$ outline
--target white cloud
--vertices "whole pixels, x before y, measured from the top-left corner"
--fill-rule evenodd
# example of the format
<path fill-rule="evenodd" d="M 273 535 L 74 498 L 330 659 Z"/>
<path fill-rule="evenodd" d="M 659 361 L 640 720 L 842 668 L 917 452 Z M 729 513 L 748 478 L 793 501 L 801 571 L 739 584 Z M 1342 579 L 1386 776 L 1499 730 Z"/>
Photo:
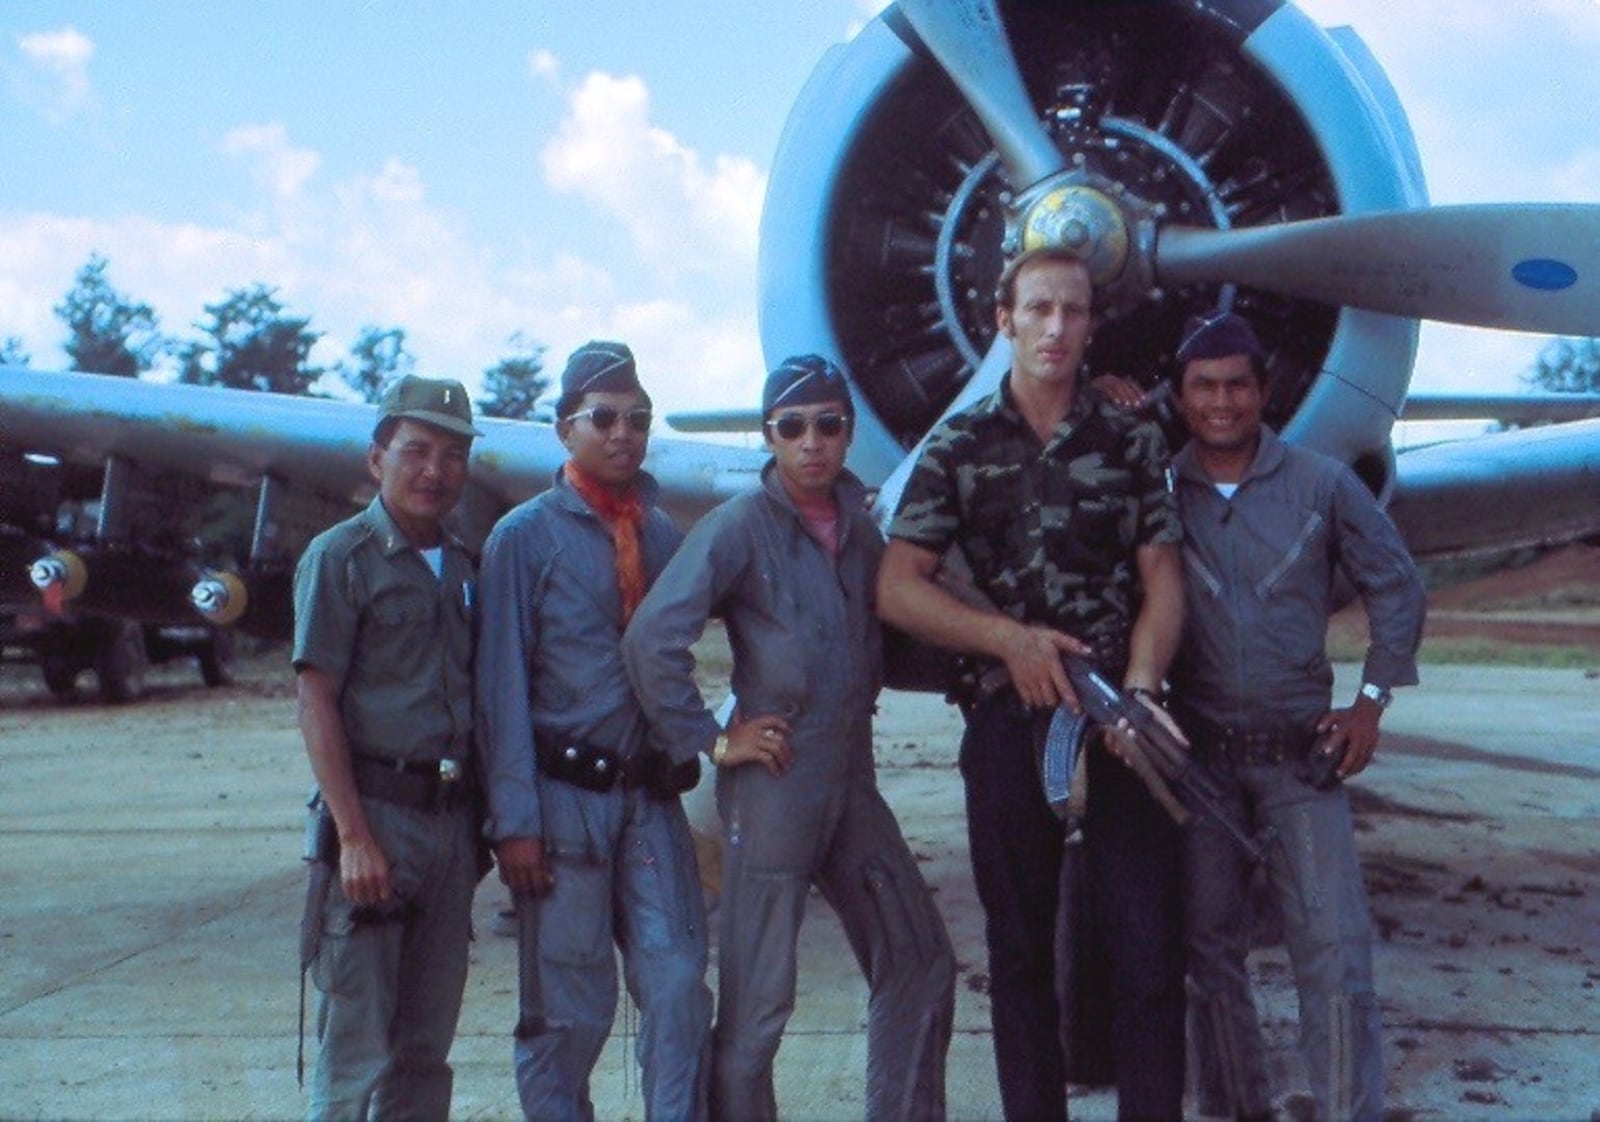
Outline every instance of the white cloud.
<path fill-rule="evenodd" d="M 707 160 L 666 130 L 650 123 L 648 90 L 636 76 L 618 77 L 597 72 L 589 74 L 570 95 L 567 114 L 541 155 L 548 184 L 558 192 L 576 195 L 597 205 L 624 228 L 651 264 L 670 273 L 688 266 L 711 274 L 726 270 L 730 261 L 753 264 L 766 174 L 747 159 L 722 154 Z"/>
<path fill-rule="evenodd" d="M 69 25 L 60 29 L 17 36 L 16 44 L 30 68 L 26 75 L 19 76 L 18 91 L 23 100 L 50 121 L 59 124 L 93 107 L 94 95 L 88 69 L 96 47 L 94 42 Z"/>
<path fill-rule="evenodd" d="M 557 56 L 548 50 L 540 48 L 529 52 L 527 63 L 529 72 L 532 77 L 551 83 L 558 81 L 560 76 L 560 62 Z"/>
<path fill-rule="evenodd" d="M 297 195 L 317 171 L 321 162 L 319 154 L 308 149 L 294 147 L 289 143 L 285 126 L 280 121 L 268 124 L 240 126 L 229 131 L 224 138 L 221 147 L 225 154 L 250 157 L 257 180 L 277 199 L 290 199 Z"/>

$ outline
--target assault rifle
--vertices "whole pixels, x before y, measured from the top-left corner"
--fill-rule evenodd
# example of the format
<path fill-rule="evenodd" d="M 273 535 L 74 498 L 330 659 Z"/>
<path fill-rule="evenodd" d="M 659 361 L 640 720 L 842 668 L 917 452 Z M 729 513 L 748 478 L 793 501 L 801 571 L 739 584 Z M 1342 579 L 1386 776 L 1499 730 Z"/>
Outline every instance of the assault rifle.
<path fill-rule="evenodd" d="M 1082 657 L 1063 656 L 1066 674 L 1087 715 L 1113 735 L 1121 731 L 1129 765 L 1179 825 L 1186 823 L 1189 803 L 1223 827 L 1240 847 L 1256 864 L 1266 860 L 1263 847 L 1247 834 L 1228 809 L 1213 774 L 1191 753 L 1145 703 L 1117 688 Z M 1174 799 L 1171 787 L 1176 787 L 1182 799 Z"/>
<path fill-rule="evenodd" d="M 1230 812 L 1215 778 L 1149 706 L 1111 683 L 1092 663 L 1080 656 L 1061 656 L 1069 682 L 1089 718 L 1120 739 L 1124 759 L 1161 806 L 1182 826 L 1189 819 L 1190 807 L 1216 821 L 1255 863 L 1265 861 L 1264 847 L 1246 832 Z M 958 547 L 952 547 L 943 559 L 935 579 L 944 590 L 968 606 L 993 613 L 999 610 L 974 583 L 967 560 Z M 1009 675 L 1003 666 L 985 673 L 977 684 L 980 694 L 989 695 L 1009 683 Z M 1074 763 L 1045 760 L 1046 774 L 1065 772 L 1069 779 Z M 1172 793 L 1175 786 L 1183 800 Z"/>

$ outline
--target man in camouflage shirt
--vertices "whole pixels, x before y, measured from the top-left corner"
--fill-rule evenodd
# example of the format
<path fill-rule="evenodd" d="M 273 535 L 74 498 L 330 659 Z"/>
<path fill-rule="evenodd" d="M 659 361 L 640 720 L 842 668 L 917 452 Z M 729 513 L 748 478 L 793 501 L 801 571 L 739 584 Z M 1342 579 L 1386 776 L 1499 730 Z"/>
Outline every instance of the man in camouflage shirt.
<path fill-rule="evenodd" d="M 1092 284 L 1085 264 L 1064 251 L 1046 248 L 1020 256 L 1002 273 L 996 318 L 1013 349 L 1012 369 L 995 394 L 936 426 L 902 496 L 879 577 L 879 613 L 917 638 L 1006 666 L 1012 685 L 962 705 L 967 725 L 960 752 L 975 881 L 985 910 L 995 1051 L 1004 1110 L 1010 1119 L 1064 1118 L 1067 1075 L 1055 978 L 1055 929 L 1067 832 L 1046 801 L 1034 757 L 1035 727 L 1058 703 L 1077 707 L 1060 655 L 1086 655 L 1127 688 L 1157 696 L 1182 629 L 1181 530 L 1167 479 L 1168 453 L 1159 429 L 1078 387 L 1092 322 Z M 1095 925 L 1108 953 L 1114 1006 L 1111 1040 L 1121 1118 L 1181 1118 L 1184 1007 L 1179 834 L 1134 774 L 1096 749 L 1088 755 L 1088 809 L 1083 834 Z M 997 613 L 963 604 L 936 579 L 944 555 L 958 546 Z"/>

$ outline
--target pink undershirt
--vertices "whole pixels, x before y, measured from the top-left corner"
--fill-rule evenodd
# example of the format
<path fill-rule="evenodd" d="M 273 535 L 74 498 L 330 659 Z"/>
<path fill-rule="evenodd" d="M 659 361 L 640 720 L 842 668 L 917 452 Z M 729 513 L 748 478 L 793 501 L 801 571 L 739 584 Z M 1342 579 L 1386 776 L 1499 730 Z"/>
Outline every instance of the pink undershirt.
<path fill-rule="evenodd" d="M 808 532 L 836 561 L 839 553 L 838 530 L 838 507 L 831 495 L 818 499 L 800 496 L 790 490 L 790 496 Z"/>

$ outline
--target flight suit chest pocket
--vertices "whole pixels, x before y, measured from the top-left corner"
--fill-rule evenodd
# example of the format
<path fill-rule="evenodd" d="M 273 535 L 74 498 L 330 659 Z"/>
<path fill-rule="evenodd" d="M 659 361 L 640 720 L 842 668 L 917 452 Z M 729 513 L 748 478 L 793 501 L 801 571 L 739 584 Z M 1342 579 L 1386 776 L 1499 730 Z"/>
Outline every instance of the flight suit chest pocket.
<path fill-rule="evenodd" d="M 1304 564 L 1319 556 L 1326 556 L 1325 520 L 1319 512 L 1309 511 L 1283 518 L 1282 535 L 1274 535 L 1274 541 L 1279 543 L 1267 550 L 1267 557 L 1273 561 L 1256 584 L 1257 595 L 1263 599 L 1270 597 L 1294 572 L 1303 571 Z"/>

